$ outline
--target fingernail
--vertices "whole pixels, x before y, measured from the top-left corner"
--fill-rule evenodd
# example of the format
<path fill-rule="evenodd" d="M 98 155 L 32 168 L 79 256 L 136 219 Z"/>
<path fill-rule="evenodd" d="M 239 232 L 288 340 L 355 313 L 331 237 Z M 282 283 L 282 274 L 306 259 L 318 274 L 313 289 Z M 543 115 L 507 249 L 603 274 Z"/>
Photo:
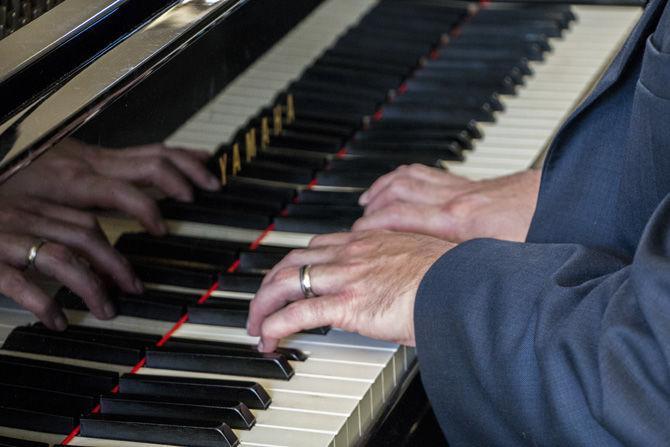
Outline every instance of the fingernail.
<path fill-rule="evenodd" d="M 136 293 L 140 294 L 143 293 L 144 289 L 144 287 L 142 281 L 138 278 L 137 277 L 134 281 L 134 288 L 136 292 Z"/>
<path fill-rule="evenodd" d="M 367 203 L 368 193 L 366 192 L 359 197 L 359 205 L 363 206 Z"/>
<path fill-rule="evenodd" d="M 210 176 L 208 181 L 208 185 L 211 190 L 217 190 L 219 189 L 221 185 L 219 181 L 216 177 L 212 176 Z"/>
<path fill-rule="evenodd" d="M 116 315 L 116 311 L 114 305 L 110 302 L 108 302 L 104 304 L 103 309 L 104 314 L 106 318 L 112 318 Z"/>
<path fill-rule="evenodd" d="M 168 232 L 168 228 L 166 224 L 162 221 L 158 223 L 157 227 L 158 229 L 160 234 L 165 234 Z"/>
<path fill-rule="evenodd" d="M 260 340 L 257 346 L 258 351 L 263 352 L 264 352 L 264 344 L 262 340 Z"/>
<path fill-rule="evenodd" d="M 54 326 L 58 331 L 62 331 L 66 330 L 68 324 L 67 321 L 64 316 L 60 315 L 59 315 L 55 317 L 53 322 Z"/>

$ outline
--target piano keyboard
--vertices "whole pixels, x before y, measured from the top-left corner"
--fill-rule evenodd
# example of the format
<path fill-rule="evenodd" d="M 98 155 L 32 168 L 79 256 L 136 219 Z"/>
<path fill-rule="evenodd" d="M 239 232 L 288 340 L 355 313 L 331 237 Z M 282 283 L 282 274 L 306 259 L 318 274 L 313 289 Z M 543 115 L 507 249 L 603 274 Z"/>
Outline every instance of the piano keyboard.
<path fill-rule="evenodd" d="M 238 227 L 232 220 L 209 222 L 214 203 L 236 204 L 232 197 L 200 196 L 195 206 L 164 203 L 173 237 L 159 241 L 144 235 L 132 235 L 141 229 L 128 220 L 110 217 L 101 221 L 112 242 L 128 256 L 148 288 L 145 297 L 119 297 L 120 316 L 107 322 L 94 319 L 65 293 L 59 292 L 72 326 L 65 335 L 53 335 L 36 326 L 27 326 L 35 318 L 20 309 L 5 309 L 0 316 L 0 375 L 18 390 L 21 379 L 7 375 L 7 365 L 28 358 L 122 374 L 121 380 L 98 372 L 95 377 L 120 381 L 93 416 L 82 417 L 81 432 L 59 433 L 31 430 L 26 419 L 2 428 L 5 407 L 22 403 L 3 396 L 0 401 L 0 436 L 57 444 L 100 446 L 184 445 L 179 433 L 194 433 L 187 445 L 235 445 L 237 440 L 244 446 L 354 446 L 383 411 L 392 394 L 416 368 L 414 350 L 333 329 L 297 334 L 282 341 L 282 351 L 262 359 L 250 348 L 258 340 L 245 334 L 244 325 L 246 306 L 264 272 L 291 247 L 304 246 L 312 236 L 312 231 L 288 231 L 284 229 L 312 228 L 329 222 L 290 213 L 310 200 L 308 193 L 334 191 L 350 204 L 337 207 L 336 202 L 314 202 L 319 211 L 350 213 L 355 206 L 349 203 L 364 186 L 346 184 L 322 185 L 309 178 L 297 182 L 240 176 L 242 180 L 228 177 L 230 194 L 251 194 L 238 198 L 266 210 L 275 194 L 297 189 L 301 194 L 282 202 L 283 208 L 274 220 L 252 219 L 253 213 L 241 213 Z M 549 39 L 554 52 L 544 54 L 545 60 L 526 64 L 535 74 L 525 77 L 526 86 L 517 86 L 518 95 L 500 94 L 506 110 L 494 112 L 496 123 L 480 124 L 486 135 L 472 151 L 448 146 L 465 160 L 441 160 L 455 172 L 475 178 L 501 175 L 528 167 L 540 153 L 560 123 L 600 73 L 640 15 L 634 7 L 573 7 L 579 21 L 559 39 Z M 375 13 L 379 2 L 364 0 L 328 0 L 167 140 L 169 144 L 207 149 L 219 156 L 247 122 L 267 107 L 352 24 Z M 132 399 L 140 399 L 142 411 L 175 411 L 180 399 L 201 399 L 206 385 L 223 387 L 224 381 L 234 381 L 238 394 L 241 381 L 253 381 L 263 392 L 243 394 L 256 422 L 250 429 L 221 402 L 196 405 L 198 411 L 215 406 L 218 412 L 226 411 L 231 430 L 209 420 L 135 419 L 133 428 L 127 426 Z M 407 82 L 409 94 L 398 84 L 396 99 L 368 119 L 372 133 L 390 131 L 382 125 L 393 118 L 394 106 L 411 101 L 414 83 Z M 167 383 L 182 391 L 185 380 L 193 394 L 166 397 L 160 407 L 147 390 L 162 377 L 171 377 Z M 410 79 L 420 80 L 451 46 L 438 47 Z M 368 160 L 376 170 L 385 157 L 353 158 L 338 153 L 327 160 L 342 160 L 355 169 Z M 474 11 L 462 4 L 451 12 L 456 24 Z M 74 373 L 27 363 L 26 371 L 53 369 L 65 375 Z M 296 151 L 300 163 L 320 158 L 302 151 Z M 139 431 L 143 442 L 129 442 L 131 429 Z M 458 131 L 453 134 L 467 145 L 470 139 Z M 460 23 L 463 37 L 471 23 Z M 391 10 L 402 2 L 388 0 Z M 21 391 L 35 398 L 34 388 Z M 115 414 L 114 404 L 127 409 Z M 170 387 L 163 386 L 160 393 L 170 393 Z M 328 128 L 321 120 L 318 129 Z M 77 370 L 78 381 L 85 372 Z"/>

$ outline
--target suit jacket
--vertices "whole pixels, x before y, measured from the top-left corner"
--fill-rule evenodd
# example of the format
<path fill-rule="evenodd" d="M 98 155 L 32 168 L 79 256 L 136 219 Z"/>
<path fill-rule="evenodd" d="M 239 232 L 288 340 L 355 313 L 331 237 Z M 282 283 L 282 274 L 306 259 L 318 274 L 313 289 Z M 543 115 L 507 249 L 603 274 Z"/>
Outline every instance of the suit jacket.
<path fill-rule="evenodd" d="M 483 239 L 466 242 L 444 255 L 427 273 L 420 286 L 415 305 L 416 342 L 422 377 L 437 417 L 451 445 L 559 445 L 582 446 L 615 445 L 653 446 L 670 445 L 670 9 L 663 0 L 651 1 L 644 16 L 599 85 L 563 126 L 546 161 L 538 204 L 526 244 Z"/>

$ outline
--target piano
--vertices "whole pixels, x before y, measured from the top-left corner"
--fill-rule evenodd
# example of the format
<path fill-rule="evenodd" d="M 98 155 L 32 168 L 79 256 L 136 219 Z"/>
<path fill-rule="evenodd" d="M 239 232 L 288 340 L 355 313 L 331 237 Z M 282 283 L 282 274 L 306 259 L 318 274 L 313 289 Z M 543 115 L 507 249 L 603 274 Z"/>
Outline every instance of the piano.
<path fill-rule="evenodd" d="M 361 213 L 356 197 L 379 176 L 405 163 L 436 165 L 475 179 L 491 178 L 535 166 L 561 122 L 589 91 L 639 18 L 642 4 L 626 1 L 591 4 L 468 2 L 445 0 L 12 0 L 0 0 L 0 180 L 12 175 L 67 136 L 113 148 L 160 141 L 170 146 L 210 150 L 209 167 L 223 182 L 220 192 L 199 192 L 192 204 L 161 200 L 160 207 L 169 224 L 170 236 L 153 238 L 127 217 L 102 213 L 99 220 L 111 242 L 129 259 L 147 287 L 143 296 L 117 295 L 118 317 L 108 322 L 94 319 L 77 296 L 55 284 L 45 285 L 66 309 L 71 325 L 64 333 L 52 333 L 8 299 L 0 299 L 0 446 L 278 446 L 446 445 L 421 386 L 415 350 L 326 327 L 285 338 L 276 354 L 259 354 L 244 328 L 249 303 L 264 273 L 293 247 L 305 246 L 313 234 L 347 230 Z"/>

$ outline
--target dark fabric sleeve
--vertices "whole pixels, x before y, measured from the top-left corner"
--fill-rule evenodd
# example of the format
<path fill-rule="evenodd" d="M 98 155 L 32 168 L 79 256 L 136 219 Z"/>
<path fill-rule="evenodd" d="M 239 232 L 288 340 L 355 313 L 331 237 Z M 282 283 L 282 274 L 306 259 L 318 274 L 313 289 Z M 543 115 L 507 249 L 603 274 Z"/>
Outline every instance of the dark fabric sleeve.
<path fill-rule="evenodd" d="M 627 260 L 577 245 L 559 244 L 522 244 L 483 239 L 466 242 L 443 256 L 428 272 L 421 283 L 415 306 L 416 343 L 423 381 L 438 418 L 451 445 L 559 445 L 582 446 L 611 445 L 650 446 L 670 445 L 670 203 L 667 196 L 648 224 L 633 260 Z"/>

